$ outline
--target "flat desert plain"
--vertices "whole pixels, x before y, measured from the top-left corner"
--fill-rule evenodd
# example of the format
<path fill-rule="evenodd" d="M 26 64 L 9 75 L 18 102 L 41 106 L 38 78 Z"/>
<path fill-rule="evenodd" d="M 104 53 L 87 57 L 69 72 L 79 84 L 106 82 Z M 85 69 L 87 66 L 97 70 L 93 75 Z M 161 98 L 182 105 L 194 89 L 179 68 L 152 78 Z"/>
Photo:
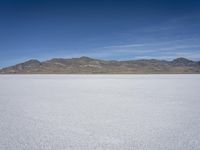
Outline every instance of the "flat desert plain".
<path fill-rule="evenodd" d="M 0 150 L 200 150 L 200 75 L 0 75 Z"/>

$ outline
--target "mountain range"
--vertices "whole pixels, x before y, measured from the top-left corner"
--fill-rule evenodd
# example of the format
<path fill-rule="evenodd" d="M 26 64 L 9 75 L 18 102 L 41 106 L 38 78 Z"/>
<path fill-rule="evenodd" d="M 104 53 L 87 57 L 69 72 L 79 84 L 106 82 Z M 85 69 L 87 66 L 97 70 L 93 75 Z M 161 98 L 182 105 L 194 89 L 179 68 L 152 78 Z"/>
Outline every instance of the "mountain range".
<path fill-rule="evenodd" d="M 191 74 L 200 74 L 200 61 L 194 61 L 184 58 L 178 58 L 171 61 L 163 60 L 152 59 L 130 60 L 126 61 L 106 60 L 101 60 L 83 56 L 84 57 L 67 59 L 61 58 L 56 58 L 49 60 L 41 62 L 37 60 L 31 60 L 12 66 L 0 69 L 0 74 Z"/>

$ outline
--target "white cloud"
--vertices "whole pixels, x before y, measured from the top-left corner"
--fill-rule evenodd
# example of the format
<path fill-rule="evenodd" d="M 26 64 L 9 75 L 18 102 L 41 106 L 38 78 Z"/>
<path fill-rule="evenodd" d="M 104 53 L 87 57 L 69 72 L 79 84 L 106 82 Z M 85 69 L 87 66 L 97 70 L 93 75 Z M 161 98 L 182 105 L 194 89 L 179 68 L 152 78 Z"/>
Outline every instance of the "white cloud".
<path fill-rule="evenodd" d="M 126 44 L 124 45 L 114 45 L 102 47 L 100 48 L 103 49 L 116 48 L 128 48 L 137 47 L 141 47 L 145 45 L 143 44 Z"/>

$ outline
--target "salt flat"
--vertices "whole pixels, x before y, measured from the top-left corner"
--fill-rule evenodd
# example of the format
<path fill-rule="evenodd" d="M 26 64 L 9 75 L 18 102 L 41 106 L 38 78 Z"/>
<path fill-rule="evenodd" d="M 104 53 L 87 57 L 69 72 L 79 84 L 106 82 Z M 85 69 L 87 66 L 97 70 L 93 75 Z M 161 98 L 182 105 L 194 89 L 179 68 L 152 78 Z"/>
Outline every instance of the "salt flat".
<path fill-rule="evenodd" d="M 200 150 L 200 75 L 0 75 L 0 150 L 107 150 L 105 149 L 114 150 Z"/>

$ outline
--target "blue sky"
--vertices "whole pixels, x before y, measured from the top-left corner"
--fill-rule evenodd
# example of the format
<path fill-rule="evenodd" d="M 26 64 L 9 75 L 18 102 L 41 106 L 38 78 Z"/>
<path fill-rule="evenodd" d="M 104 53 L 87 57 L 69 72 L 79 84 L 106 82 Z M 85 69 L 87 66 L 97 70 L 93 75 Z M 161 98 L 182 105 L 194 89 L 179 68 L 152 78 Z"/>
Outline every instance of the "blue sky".
<path fill-rule="evenodd" d="M 119 60 L 136 59 L 147 59 L 151 58 L 172 60 L 177 57 L 185 57 L 194 60 L 200 60 L 200 0 L 135 0 L 130 1 L 124 0 L 103 0 L 99 1 L 79 0 L 68 1 L 54 0 L 0 0 L 0 68 L 18 63 L 30 59 L 46 60 L 55 57 L 60 57 L 67 58 L 85 56 L 110 60 L 115 59 Z"/>

